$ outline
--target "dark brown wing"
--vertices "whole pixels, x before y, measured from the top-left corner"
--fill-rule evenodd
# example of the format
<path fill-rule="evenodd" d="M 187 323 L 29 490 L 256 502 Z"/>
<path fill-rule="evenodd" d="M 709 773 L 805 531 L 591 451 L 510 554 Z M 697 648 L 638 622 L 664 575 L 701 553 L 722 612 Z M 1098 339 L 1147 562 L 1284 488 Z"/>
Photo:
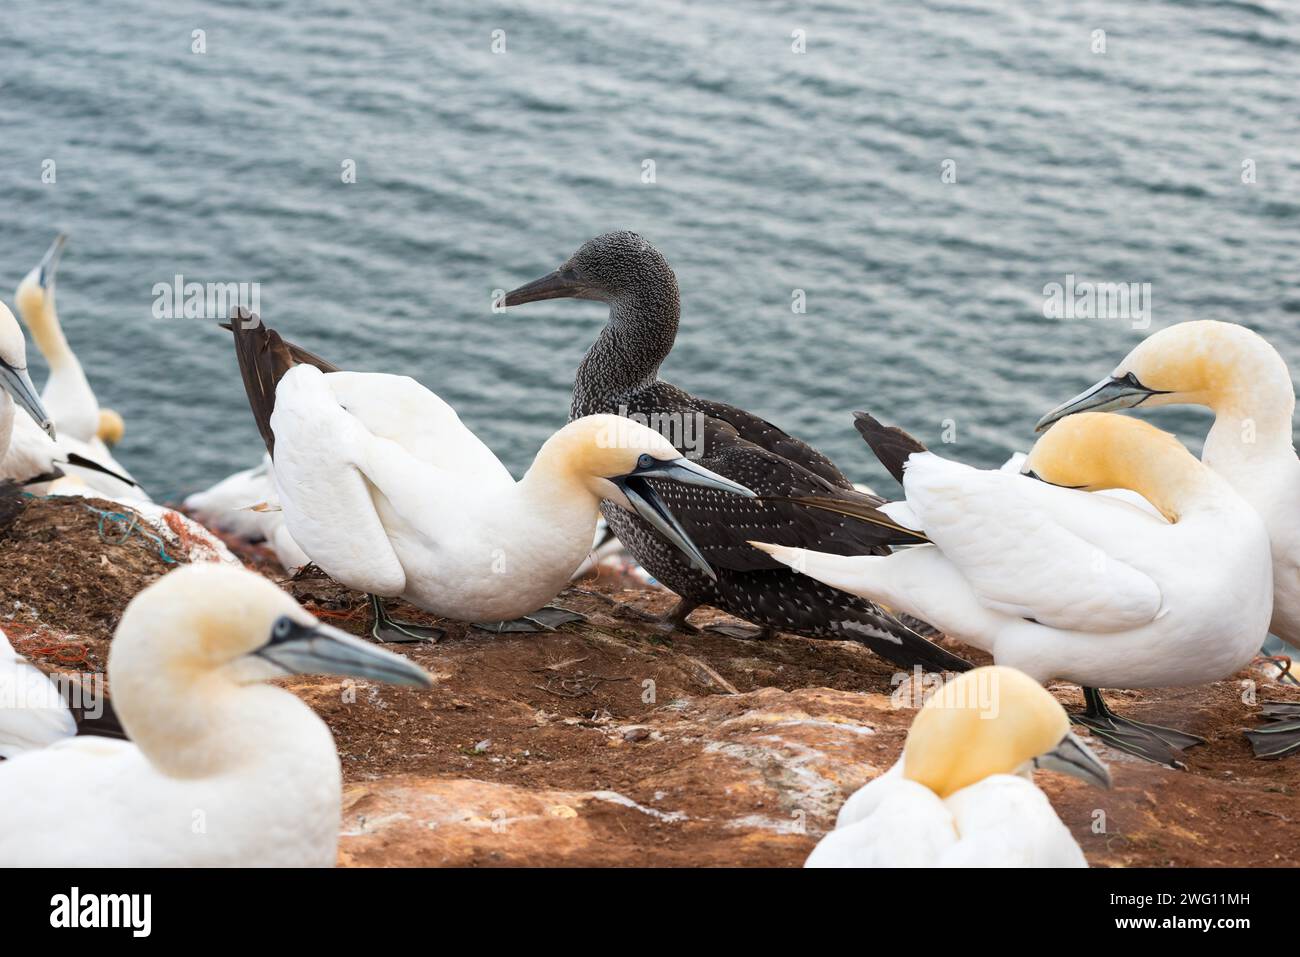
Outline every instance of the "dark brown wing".
<path fill-rule="evenodd" d="M 707 416 L 728 423 L 740 438 L 799 466 L 840 488 L 851 489 L 852 485 L 829 458 L 798 438 L 792 436 L 771 423 L 743 409 L 723 403 L 689 396 L 693 405 Z"/>
<path fill-rule="evenodd" d="M 242 308 L 236 308 L 230 322 L 220 324 L 233 333 L 235 350 L 246 392 L 255 421 L 269 453 L 274 454 L 274 435 L 269 424 L 275 402 L 275 389 L 283 375 L 296 364 L 310 364 L 324 372 L 340 371 L 337 366 L 294 344 L 283 340 L 276 331 L 264 325 L 258 316 Z"/>
<path fill-rule="evenodd" d="M 288 349 L 295 364 L 304 364 L 313 366 L 325 373 L 341 371 L 340 367 L 291 342 L 282 340 Z"/>
<path fill-rule="evenodd" d="M 853 500 L 847 496 L 792 496 L 789 501 L 843 516 L 897 533 L 899 537 L 893 544 L 925 543 L 931 541 L 922 534 L 900 525 L 868 500 Z"/>
<path fill-rule="evenodd" d="M 820 503 L 841 502 L 866 512 L 883 503 L 881 499 L 836 484 L 798 462 L 745 439 L 731 423 L 711 416 L 703 409 L 719 407 L 717 403 L 702 403 L 668 383 L 659 382 L 638 392 L 630 412 L 661 432 L 671 425 L 667 437 L 692 460 L 753 490 L 760 498 L 752 499 L 674 482 L 656 481 L 652 484 L 661 499 L 713 567 L 749 572 L 783 567 L 776 560 L 748 544 L 751 540 L 808 548 L 842 555 L 887 554 L 891 544 L 915 543 L 924 540 L 888 522 L 870 523 L 855 515 L 803 504 L 794 499 L 814 496 Z M 688 423 L 685 419 L 694 404 L 699 410 Z"/>
<path fill-rule="evenodd" d="M 871 448 L 877 458 L 900 485 L 903 481 L 904 464 L 909 456 L 914 453 L 927 451 L 926 447 L 919 441 L 898 427 L 885 426 L 869 414 L 864 412 L 855 412 L 855 426 Z"/>

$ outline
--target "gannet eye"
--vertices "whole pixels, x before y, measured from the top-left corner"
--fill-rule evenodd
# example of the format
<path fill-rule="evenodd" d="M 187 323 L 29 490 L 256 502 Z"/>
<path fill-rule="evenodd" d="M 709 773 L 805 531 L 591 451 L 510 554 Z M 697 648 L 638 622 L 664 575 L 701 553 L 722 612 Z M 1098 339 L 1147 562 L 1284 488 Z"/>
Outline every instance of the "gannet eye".
<path fill-rule="evenodd" d="M 642 453 L 637 460 L 637 469 L 644 470 L 650 468 L 655 462 L 654 457 L 647 453 Z"/>
<path fill-rule="evenodd" d="M 272 634 L 272 639 L 282 641 L 287 639 L 293 631 L 293 623 L 286 617 L 281 617 L 274 623 Z"/>

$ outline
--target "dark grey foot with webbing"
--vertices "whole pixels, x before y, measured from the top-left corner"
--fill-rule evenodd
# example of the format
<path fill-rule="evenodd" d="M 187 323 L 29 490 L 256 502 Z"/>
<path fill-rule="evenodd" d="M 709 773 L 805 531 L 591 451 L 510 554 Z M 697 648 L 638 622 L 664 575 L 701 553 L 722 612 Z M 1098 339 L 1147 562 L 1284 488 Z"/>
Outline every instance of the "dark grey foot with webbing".
<path fill-rule="evenodd" d="M 1300 753 L 1300 702 L 1280 701 L 1260 701 L 1260 715 L 1267 723 L 1263 727 L 1244 731 L 1257 759 L 1276 759 Z"/>
<path fill-rule="evenodd" d="M 374 640 L 381 643 L 399 643 L 436 642 L 446 635 L 443 629 L 392 618 L 385 609 L 382 599 L 375 595 L 369 595 L 372 617 L 372 622 L 369 633 Z"/>
<path fill-rule="evenodd" d="M 1086 711 L 1070 715 L 1073 722 L 1086 728 L 1098 739 L 1116 749 L 1154 763 L 1181 769 L 1186 767 L 1180 759 L 1183 749 L 1206 743 L 1203 738 L 1178 730 L 1121 717 L 1108 708 L 1098 689 L 1083 687 Z"/>
<path fill-rule="evenodd" d="M 556 606 L 547 606 L 513 620 L 494 622 L 475 622 L 474 627 L 494 633 L 529 633 L 554 632 L 562 625 L 574 622 L 582 622 L 588 619 L 583 614 Z"/>
<path fill-rule="evenodd" d="M 705 626 L 706 631 L 741 640 L 768 640 L 776 637 L 779 633 L 776 629 L 766 626 L 760 626 L 725 623 Z"/>

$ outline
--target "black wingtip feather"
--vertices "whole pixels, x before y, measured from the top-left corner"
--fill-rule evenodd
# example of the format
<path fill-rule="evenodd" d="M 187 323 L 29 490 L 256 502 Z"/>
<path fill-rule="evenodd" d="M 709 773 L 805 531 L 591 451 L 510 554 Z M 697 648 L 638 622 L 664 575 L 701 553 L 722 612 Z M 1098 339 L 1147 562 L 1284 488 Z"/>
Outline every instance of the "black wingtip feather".
<path fill-rule="evenodd" d="M 93 460 L 74 452 L 68 452 L 64 458 L 66 464 L 98 472 L 116 479 L 128 485 L 138 488 L 138 484 L 134 480 L 107 467 Z"/>
<path fill-rule="evenodd" d="M 283 375 L 296 364 L 309 364 L 326 373 L 340 371 L 337 366 L 282 338 L 276 331 L 265 326 L 257 315 L 241 307 L 232 312 L 231 321 L 218 324 L 233 333 L 235 350 L 246 392 L 255 421 L 269 453 L 274 454 L 274 436 L 270 423 L 275 401 L 275 389 Z"/>
<path fill-rule="evenodd" d="M 905 463 L 911 454 L 928 451 L 922 443 L 900 428 L 884 425 L 868 413 L 859 411 L 854 413 L 855 427 L 866 441 L 878 459 L 896 481 L 902 484 Z"/>

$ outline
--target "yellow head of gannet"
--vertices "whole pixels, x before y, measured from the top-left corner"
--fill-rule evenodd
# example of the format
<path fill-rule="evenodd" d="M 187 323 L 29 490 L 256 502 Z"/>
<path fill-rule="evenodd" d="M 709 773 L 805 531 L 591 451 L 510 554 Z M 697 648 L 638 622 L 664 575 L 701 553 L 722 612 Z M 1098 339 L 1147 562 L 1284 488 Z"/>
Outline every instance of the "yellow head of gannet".
<path fill-rule="evenodd" d="M 34 421 L 53 439 L 54 428 L 27 370 L 26 345 L 21 328 L 7 307 L 0 302 L 0 389 L 31 416 Z M 0 412 L 4 422 L 4 448 L 8 447 L 9 434 L 12 427 L 12 404 L 6 411 Z"/>
<path fill-rule="evenodd" d="M 755 493 L 698 465 L 678 451 L 671 442 L 652 428 L 625 417 L 607 413 L 578 418 L 554 434 L 537 453 L 529 480 L 552 475 L 558 480 L 551 485 L 585 489 L 594 502 L 610 500 L 642 517 L 692 559 L 709 577 L 715 577 L 709 563 L 652 487 L 645 480 L 658 478 L 698 487 L 703 495 L 716 491 L 753 498 Z"/>
<path fill-rule="evenodd" d="M 40 261 L 21 281 L 15 293 L 15 302 L 20 316 L 32 335 L 38 347 L 52 369 L 69 358 L 72 354 L 60 327 L 55 307 L 55 280 L 58 267 L 67 238 L 66 234 L 60 233 Z"/>
<path fill-rule="evenodd" d="M 432 684 L 428 674 L 412 662 L 317 621 L 270 581 L 243 568 L 202 562 L 173 570 L 130 601 L 116 631 L 107 663 L 114 706 L 130 741 L 71 739 L 0 763 L 0 860 L 28 866 L 330 866 L 336 861 L 343 781 L 336 746 L 327 726 L 297 695 L 264 681 L 291 674 L 334 674 L 422 687 Z M 77 835 L 61 839 L 58 821 L 77 820 Z"/>
<path fill-rule="evenodd" d="M 221 563 L 194 563 L 175 570 L 139 593 L 125 608 L 108 658 L 118 697 L 137 698 L 136 691 L 145 690 L 154 697 L 153 685 L 185 686 L 197 691 L 245 685 L 287 675 L 312 673 L 346 675 L 417 686 L 432 685 L 426 673 L 413 663 L 317 620 L 290 596 L 263 576 Z"/>
<path fill-rule="evenodd" d="M 636 474 L 646 478 L 664 474 L 665 466 L 675 480 L 714 487 L 720 486 L 717 479 L 689 460 L 658 432 L 629 418 L 611 414 L 596 414 L 574 420 L 552 435 L 538 453 L 537 464 L 546 469 L 565 473 L 587 487 L 598 497 L 620 499 L 609 486 L 624 476 Z M 737 484 L 722 480 L 721 484 L 741 495 L 752 497 L 752 493 Z"/>
<path fill-rule="evenodd" d="M 226 758 L 218 743 L 227 730 L 213 724 L 237 711 L 251 716 L 284 693 L 276 689 L 271 697 L 243 690 L 268 679 L 297 674 L 334 674 L 423 687 L 432 683 L 425 671 L 408 660 L 316 620 L 285 592 L 260 575 L 219 563 L 195 563 L 171 572 L 133 598 L 123 613 L 110 652 L 108 668 L 118 715 L 131 740 L 161 769 L 177 775 L 209 773 Z"/>
<path fill-rule="evenodd" d="M 1220 412 L 1248 414 L 1255 418 L 1266 414 L 1285 423 L 1288 438 L 1295 402 L 1290 375 L 1283 359 L 1265 339 L 1242 325 L 1211 320 L 1197 320 L 1169 326 L 1146 338 L 1117 365 L 1112 374 L 1045 415 L 1036 426 L 1039 431 L 1056 421 L 1079 412 L 1178 404 L 1199 404 Z"/>
<path fill-rule="evenodd" d="M 991 666 L 968 671 L 936 690 L 914 719 L 904 750 L 903 777 L 925 786 L 943 799 L 994 774 L 1020 774 L 1034 767 L 1060 771 L 1108 788 L 1111 782 L 1106 766 L 1070 731 L 1069 717 L 1056 699 L 1034 680 L 1014 668 Z"/>
<path fill-rule="evenodd" d="M 1139 493 L 1170 521 L 1176 522 L 1187 495 L 1214 481 L 1211 475 L 1174 436 L 1138 419 L 1102 413 L 1081 413 L 1058 422 L 1034 445 L 1021 470 L 1053 485 L 1095 491 L 1121 488 Z"/>
<path fill-rule="evenodd" d="M 109 446 L 117 445 L 123 437 L 125 428 L 123 419 L 119 413 L 112 409 L 100 408 L 99 413 L 99 422 L 96 434 L 99 439 Z"/>

